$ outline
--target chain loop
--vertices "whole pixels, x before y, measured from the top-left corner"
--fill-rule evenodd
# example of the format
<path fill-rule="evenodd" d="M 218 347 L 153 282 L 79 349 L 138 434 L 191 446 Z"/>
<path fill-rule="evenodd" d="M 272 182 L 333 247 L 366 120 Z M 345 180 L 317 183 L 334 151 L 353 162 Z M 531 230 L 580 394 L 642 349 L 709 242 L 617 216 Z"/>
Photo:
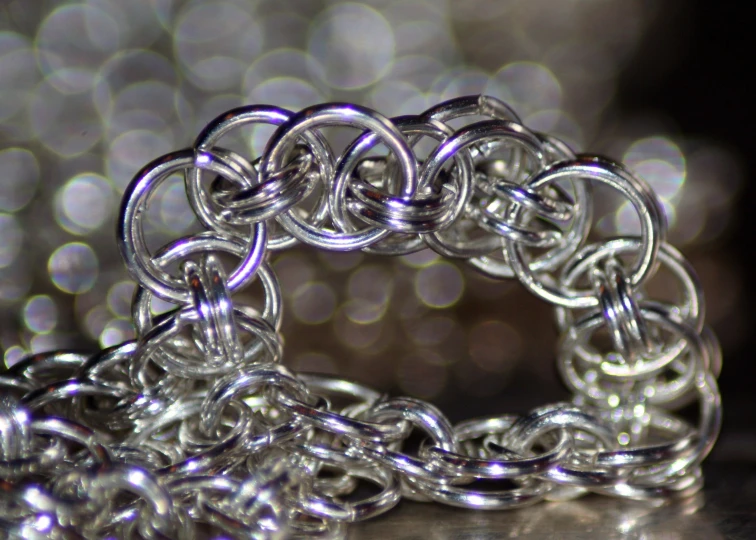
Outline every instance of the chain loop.
<path fill-rule="evenodd" d="M 265 539 L 305 535 L 328 537 L 344 534 L 343 524 L 373 517 L 393 508 L 403 497 L 477 509 L 502 509 L 593 493 L 639 499 L 689 497 L 703 486 L 700 465 L 714 444 L 721 424 L 721 402 L 715 379 L 721 368 L 721 352 L 712 330 L 704 324 L 704 296 L 694 271 L 678 251 L 665 243 L 665 218 L 651 189 L 621 165 L 600 157 L 578 156 L 555 137 L 530 131 L 508 106 L 489 96 L 467 96 L 441 103 L 419 115 L 388 118 L 365 107 L 344 103 L 317 104 L 297 113 L 265 105 L 243 106 L 215 118 L 199 135 L 192 148 L 165 155 L 140 170 L 125 191 L 118 224 L 118 246 L 137 285 L 131 310 L 137 338 L 90 355 L 60 350 L 26 357 L 0 376 L 0 531 L 22 536 L 98 537 L 191 538 L 200 532 Z M 282 293 L 267 255 L 300 243 L 328 250 L 398 255 L 429 248 L 443 256 L 461 258 L 490 277 L 519 279 L 530 292 L 555 306 L 560 337 L 556 364 L 574 399 L 546 406 L 522 416 L 503 415 L 452 424 L 436 406 L 415 398 L 390 398 L 357 383 L 321 375 L 295 374 L 283 366 Z M 173 174 L 183 174 L 190 206 L 206 231 L 172 241 L 151 254 L 144 236 L 144 215 L 153 193 Z M 640 217 L 641 235 L 586 244 L 592 220 L 592 182 L 608 185 L 630 201 Z M 261 156 L 244 156 L 217 145 L 226 134 L 256 123 L 277 127 Z M 680 287 L 675 300 L 654 300 L 646 293 L 657 268 L 674 276 Z M 322 127 L 354 128 L 360 132 L 336 159 Z M 236 294 L 259 280 L 264 297 L 257 307 L 241 305 Z M 700 417 L 694 426 L 669 411 L 697 399 Z M 174 305 L 165 314 L 152 314 L 155 296 Z M 227 276 L 220 253 L 240 260 Z M 363 484 L 373 484 L 373 495 L 364 495 Z M 426 438 L 414 446 L 415 431 Z"/>

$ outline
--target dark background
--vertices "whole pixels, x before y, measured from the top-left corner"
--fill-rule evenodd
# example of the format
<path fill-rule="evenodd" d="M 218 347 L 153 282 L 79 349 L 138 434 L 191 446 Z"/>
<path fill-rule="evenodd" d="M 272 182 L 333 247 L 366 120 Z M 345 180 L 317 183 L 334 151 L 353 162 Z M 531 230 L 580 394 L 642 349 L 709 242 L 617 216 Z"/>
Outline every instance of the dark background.
<path fill-rule="evenodd" d="M 666 111 L 684 133 L 713 139 L 728 146 L 740 155 L 744 181 L 728 230 L 712 249 L 713 256 L 720 254 L 739 266 L 743 295 L 746 337 L 736 349 L 725 349 L 724 366 L 719 381 L 723 398 L 725 419 L 722 437 L 712 456 L 718 460 L 741 459 L 756 462 L 756 431 L 753 420 L 756 409 L 754 351 L 756 336 L 751 307 L 756 295 L 753 277 L 755 267 L 752 251 L 756 229 L 754 225 L 754 156 L 756 152 L 756 138 L 753 131 L 756 118 L 756 92 L 754 54 L 756 47 L 749 9 L 732 4 L 696 1 L 679 2 L 660 17 L 647 33 L 638 52 L 621 76 L 617 100 L 621 109 L 628 115 L 641 114 L 650 109 Z M 678 35 L 678 40 L 669 39 L 669 33 Z"/>

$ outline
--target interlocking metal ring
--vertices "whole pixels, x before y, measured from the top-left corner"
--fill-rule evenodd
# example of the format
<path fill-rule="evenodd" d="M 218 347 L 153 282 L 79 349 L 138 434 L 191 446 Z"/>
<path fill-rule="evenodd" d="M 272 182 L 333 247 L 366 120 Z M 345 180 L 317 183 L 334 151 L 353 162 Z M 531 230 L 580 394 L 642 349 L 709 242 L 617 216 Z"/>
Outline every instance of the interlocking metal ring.
<path fill-rule="evenodd" d="M 197 532 L 260 538 L 343 534 L 343 524 L 379 515 L 406 498 L 480 509 L 502 509 L 593 493 L 644 500 L 689 497 L 702 487 L 701 461 L 710 453 L 721 426 L 721 401 L 715 378 L 723 362 L 717 339 L 704 322 L 703 292 L 692 268 L 665 240 L 665 220 L 653 192 L 622 166 L 604 158 L 577 156 L 555 137 L 530 131 L 508 106 L 489 96 L 467 96 L 436 105 L 418 116 L 389 118 L 364 107 L 343 103 L 320 104 L 296 113 L 265 105 L 242 106 L 216 118 L 199 135 L 193 148 L 166 155 L 143 168 L 124 192 L 116 242 L 137 285 L 131 309 L 137 338 L 90 355 L 59 351 L 28 356 L 0 376 L 0 531 L 37 538 L 41 532 L 92 537 L 191 538 Z M 444 256 L 462 258 L 488 276 L 519 279 L 529 291 L 555 305 L 561 334 L 557 365 L 574 399 L 536 409 L 523 416 L 502 415 L 452 424 L 435 406 L 416 398 L 390 398 L 357 383 L 321 375 L 292 373 L 280 363 L 283 353 L 281 288 L 267 255 L 300 242 L 323 249 L 397 255 L 429 248 Z M 189 202 L 205 231 L 148 251 L 142 226 L 151 195 L 173 173 L 184 173 Z M 641 217 L 641 235 L 585 244 L 592 221 L 591 183 L 612 186 L 628 199 Z M 216 145 L 226 133 L 255 123 L 277 126 L 261 157 L 253 159 Z M 669 271 L 682 286 L 673 302 L 650 298 L 646 284 L 659 266 Z M 322 127 L 354 127 L 360 132 L 336 161 Z M 243 305 L 235 293 L 259 279 L 264 297 L 257 307 Z M 694 426 L 669 411 L 697 399 L 699 418 Z M 594 331 L 609 329 L 614 349 L 607 354 L 591 341 Z M 224 252 L 241 260 L 228 276 L 219 259 Z M 154 296 L 176 306 L 163 314 L 151 313 Z M 363 497 L 360 486 L 374 483 L 377 493 Z M 416 446 L 409 442 L 417 431 L 428 436 Z M 384 157 L 372 153 L 380 143 L 390 150 Z M 437 144 L 426 156 L 421 139 Z"/>

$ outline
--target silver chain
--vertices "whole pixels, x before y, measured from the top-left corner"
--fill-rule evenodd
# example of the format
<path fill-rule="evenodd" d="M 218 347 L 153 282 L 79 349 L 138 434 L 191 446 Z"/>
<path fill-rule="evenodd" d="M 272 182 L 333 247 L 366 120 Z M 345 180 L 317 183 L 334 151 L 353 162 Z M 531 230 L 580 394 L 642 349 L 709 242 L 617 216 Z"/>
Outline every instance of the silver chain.
<path fill-rule="evenodd" d="M 296 113 L 271 106 L 246 106 L 229 111 L 207 125 L 191 148 L 163 156 L 139 171 L 124 194 L 116 239 L 131 276 L 138 282 L 132 312 L 138 338 L 91 355 L 59 351 L 28 356 L 0 375 L 0 531 L 25 538 L 76 537 L 194 538 L 213 532 L 248 538 L 342 535 L 345 524 L 383 514 L 404 498 L 476 509 L 503 509 L 596 493 L 626 498 L 664 500 L 690 496 L 702 487 L 701 463 L 715 442 L 722 417 L 716 379 L 722 362 L 716 337 L 704 323 L 704 300 L 692 266 L 665 240 L 665 218 L 655 194 L 621 165 L 600 157 L 577 155 L 555 138 L 528 130 L 508 106 L 491 97 L 473 96 L 447 101 L 419 115 L 389 119 L 365 107 L 342 103 L 320 104 Z M 348 380 L 293 372 L 282 366 L 281 291 L 268 256 L 299 243 L 327 250 L 403 255 L 425 249 L 466 261 L 490 277 L 516 278 L 536 296 L 554 305 L 560 332 L 556 364 L 574 400 L 541 407 L 524 416 L 500 415 L 453 424 L 432 404 L 412 397 L 392 398 Z M 183 173 L 189 201 L 205 231 L 149 251 L 143 227 L 150 198 L 164 180 Z M 635 207 L 642 228 L 639 236 L 590 242 L 592 184 L 610 186 Z M 220 147 L 222 136 L 253 123 L 278 126 L 258 161 Z M 679 283 L 675 301 L 650 299 L 644 286 L 661 269 Z M 323 128 L 349 127 L 361 133 L 336 157 Z M 247 287 L 262 287 L 264 302 L 256 307 L 243 304 L 238 294 Z M 700 407 L 696 426 L 670 412 L 695 400 Z M 150 308 L 155 297 L 176 306 L 157 316 Z M 221 263 L 227 256 L 239 261 L 228 275 Z"/>

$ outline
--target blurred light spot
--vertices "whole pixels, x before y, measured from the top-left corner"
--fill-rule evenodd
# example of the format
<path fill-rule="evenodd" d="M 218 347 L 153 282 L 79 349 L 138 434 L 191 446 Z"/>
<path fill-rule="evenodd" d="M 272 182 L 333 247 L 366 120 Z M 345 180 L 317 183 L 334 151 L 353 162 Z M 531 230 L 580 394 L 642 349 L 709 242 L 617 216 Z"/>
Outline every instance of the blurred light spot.
<path fill-rule="evenodd" d="M 540 111 L 560 108 L 562 99 L 562 90 L 559 82 L 550 70 L 543 65 L 530 62 L 515 62 L 502 67 L 491 79 L 485 93 L 501 99 L 512 107 L 523 117 Z"/>
<path fill-rule="evenodd" d="M 123 133 L 112 141 L 107 156 L 106 168 L 108 176 L 120 190 L 124 190 L 132 178 L 145 164 L 162 155 L 171 151 L 170 141 L 150 131 L 142 130 L 136 130 Z"/>
<path fill-rule="evenodd" d="M 88 336 L 92 339 L 99 341 L 100 336 L 111 316 L 108 310 L 105 306 L 99 305 L 93 308 L 84 316 L 83 325 Z"/>
<path fill-rule="evenodd" d="M 353 349 L 364 349 L 368 347 L 372 347 L 382 336 L 383 330 L 383 325 L 378 323 L 381 317 L 376 317 L 371 313 L 367 314 L 359 312 L 359 308 L 356 304 L 362 303 L 351 302 L 344 305 L 336 316 L 334 323 L 335 332 L 339 340 L 345 345 Z M 362 322 L 358 319 L 361 317 L 369 322 Z"/>
<path fill-rule="evenodd" d="M 612 234 L 638 236 L 641 232 L 640 220 L 636 208 L 629 202 L 623 202 L 614 214 L 613 224 L 614 228 L 605 232 Z M 660 206 L 666 218 L 667 224 L 670 229 L 674 227 L 676 223 L 676 210 L 674 205 L 666 199 L 660 199 Z"/>
<path fill-rule="evenodd" d="M 161 193 L 159 199 L 159 206 L 160 224 L 163 229 L 172 233 L 180 234 L 186 232 L 195 221 L 195 215 L 188 201 L 186 193 L 186 187 L 183 178 L 176 176 L 172 176 L 166 180 L 161 188 Z"/>
<path fill-rule="evenodd" d="M 486 321 L 475 326 L 471 329 L 468 337 L 470 358 L 485 371 L 499 373 L 510 371 L 519 359 L 522 353 L 522 340 L 518 332 L 508 324 L 500 321 Z"/>
<path fill-rule="evenodd" d="M 639 235 L 641 230 L 640 225 L 640 221 L 634 206 L 629 202 L 623 202 L 614 214 L 613 218 L 613 228 L 608 231 L 609 233 L 633 235 Z"/>
<path fill-rule="evenodd" d="M 623 156 L 623 163 L 637 175 L 648 183 L 657 195 L 664 200 L 669 200 L 677 194 L 685 182 L 686 172 L 685 157 L 679 146 L 666 137 L 656 136 L 638 140 L 631 145 Z"/>
<path fill-rule="evenodd" d="M 295 291 L 301 286 L 314 279 L 315 271 L 312 265 L 302 253 L 285 253 L 274 261 L 273 267 L 281 285 L 282 291 L 285 296 L 291 295 Z"/>
<path fill-rule="evenodd" d="M 0 213 L 0 268 L 4 268 L 10 266 L 16 259 L 20 253 L 23 242 L 24 235 L 21 226 L 13 215 Z"/>
<path fill-rule="evenodd" d="M 388 301 L 380 302 L 373 302 L 363 299 L 358 300 L 350 300 L 343 305 L 343 311 L 347 318 L 353 322 L 359 324 L 370 324 L 376 322 L 382 318 L 387 311 Z"/>
<path fill-rule="evenodd" d="M 11 118 L 24 109 L 29 95 L 40 79 L 30 42 L 26 37 L 10 32 L 0 32 L 0 82 L 0 122 Z"/>
<path fill-rule="evenodd" d="M 177 106 L 177 92 L 175 88 L 165 83 L 154 81 L 143 81 L 122 89 L 113 102 L 106 117 L 109 137 L 117 136 L 127 131 L 140 130 L 150 131 L 166 139 L 166 144 L 173 144 L 173 138 L 170 128 L 178 123 Z"/>
<path fill-rule="evenodd" d="M 458 323 L 449 317 L 440 316 L 434 317 L 424 317 L 413 322 L 407 330 L 407 334 L 411 341 L 417 345 L 422 346 L 431 346 L 438 345 L 445 341 L 458 327 Z"/>
<path fill-rule="evenodd" d="M 132 47 L 143 47 L 151 45 L 161 34 L 163 30 L 156 8 L 164 6 L 174 0 L 130 0 L 126 2 L 118 0 L 85 0 L 86 5 L 95 6 L 110 16 L 113 20 L 118 22 L 121 33 L 121 48 Z"/>
<path fill-rule="evenodd" d="M 63 94 L 46 79 L 35 90 L 29 103 L 29 117 L 32 130 L 37 139 L 51 151 L 64 158 L 68 158 L 82 154 L 91 149 L 102 138 L 102 127 L 100 118 L 89 95 L 85 93 L 72 95 Z"/>
<path fill-rule="evenodd" d="M 24 358 L 28 353 L 25 349 L 18 345 L 14 345 L 5 350 L 4 357 L 5 366 L 8 368 L 12 367 L 14 365 Z"/>
<path fill-rule="evenodd" d="M 402 55 L 423 54 L 430 55 L 449 64 L 457 63 L 460 56 L 454 34 L 445 16 L 446 12 L 446 6 L 440 7 L 438 2 L 434 0 L 407 0 L 394 2 L 385 9 L 386 16 L 394 31 L 397 54 Z"/>
<path fill-rule="evenodd" d="M 207 91 L 217 91 L 239 86 L 244 71 L 255 59 L 260 54 L 262 46 L 262 33 L 258 20 L 240 7 L 231 3 L 218 1 L 202 3 L 191 7 L 179 16 L 173 33 L 175 55 L 191 82 L 197 87 Z"/>
<path fill-rule="evenodd" d="M 694 196 L 688 197 L 687 189 L 674 207 L 675 217 L 675 225 L 669 232 L 668 241 L 674 245 L 679 247 L 691 243 L 699 238 L 705 227 L 710 220 L 709 215 L 710 210 L 701 200 Z M 713 238 L 719 235 L 728 223 L 726 219 L 719 219 L 716 227 L 707 227 Z"/>
<path fill-rule="evenodd" d="M 8 148 L 0 151 L 0 170 L 2 170 L 2 181 L 0 181 L 0 211 L 16 211 L 24 207 L 33 197 L 38 187 L 40 171 L 37 160 L 33 154 L 26 149 L 18 148 Z"/>
<path fill-rule="evenodd" d="M 45 75 L 54 75 L 48 79 L 60 91 L 68 93 L 85 91 L 93 85 L 96 69 L 112 54 L 119 48 L 122 26 L 108 14 L 94 6 L 82 4 L 71 4 L 54 9 L 40 25 L 36 40 L 36 48 L 39 65 Z"/>
<path fill-rule="evenodd" d="M 423 92 L 428 92 L 434 82 L 444 73 L 445 69 L 444 63 L 434 57 L 423 55 L 409 55 L 397 58 L 393 65 L 391 71 L 385 79 L 389 82 L 397 82 L 409 84 Z"/>
<path fill-rule="evenodd" d="M 633 172 L 648 183 L 654 192 L 659 198 L 667 200 L 672 199 L 679 191 L 684 181 L 684 176 L 679 173 L 669 162 L 658 160 L 645 160 L 635 165 Z"/>
<path fill-rule="evenodd" d="M 429 307 L 440 308 L 448 307 L 454 304 L 461 298 L 464 287 L 464 282 L 462 274 L 456 266 L 446 262 L 439 262 L 430 266 L 421 269 L 415 277 L 415 291 L 418 298 Z"/>
<path fill-rule="evenodd" d="M 98 274 L 98 260 L 93 250 L 89 245 L 77 242 L 73 242 L 64 245 L 55 250 L 50 257 L 48 263 L 48 272 L 54 285 L 64 292 L 78 294 L 88 291 L 94 284 Z"/>
<path fill-rule="evenodd" d="M 37 334 L 32 337 L 29 344 L 31 352 L 34 354 L 71 347 L 70 338 L 60 333 L 46 333 L 44 334 Z"/>
<path fill-rule="evenodd" d="M 22 298 L 30 290 L 32 279 L 32 275 L 27 268 L 22 265 L 16 265 L 5 268 L 0 267 L 0 300 L 12 302 Z"/>
<path fill-rule="evenodd" d="M 339 370 L 334 360 L 330 357 L 324 354 L 316 352 L 307 352 L 297 356 L 294 361 L 292 367 L 298 372 L 302 371 L 307 372 L 331 374 L 337 374 Z"/>
<path fill-rule="evenodd" d="M 247 96 L 247 103 L 274 103 L 279 107 L 295 111 L 324 101 L 325 97 L 310 83 L 300 79 L 291 77 L 280 77 L 272 79 L 268 79 L 252 89 Z"/>
<path fill-rule="evenodd" d="M 320 250 L 317 253 L 320 260 L 330 269 L 336 271 L 345 271 L 350 270 L 358 266 L 364 259 L 364 255 L 360 252 L 356 251 L 352 252 L 336 252 Z"/>
<path fill-rule="evenodd" d="M 159 315 L 167 312 L 173 309 L 176 309 L 176 305 L 160 298 L 153 296 L 151 304 L 150 310 L 153 315 Z"/>
<path fill-rule="evenodd" d="M 175 11 L 175 6 L 176 0 L 151 0 L 151 8 L 154 12 L 156 17 L 160 23 L 164 30 L 170 31 L 174 25 Z"/>
<path fill-rule="evenodd" d="M 431 249 L 423 249 L 416 252 L 401 256 L 400 259 L 404 264 L 412 268 L 422 268 L 431 265 L 440 259 L 440 255 Z"/>
<path fill-rule="evenodd" d="M 135 335 L 134 327 L 130 320 L 118 318 L 120 319 L 113 319 L 106 323 L 99 337 L 99 342 L 101 347 L 105 348 L 117 345 L 127 340 L 134 339 Z"/>
<path fill-rule="evenodd" d="M 528 4 L 521 5 L 509 2 L 492 2 L 489 0 L 466 0 L 463 2 L 449 2 L 449 13 L 455 19 L 466 21 L 486 21 L 502 17 L 518 8 L 524 7 Z M 544 16 L 548 15 L 544 12 Z"/>
<path fill-rule="evenodd" d="M 436 101 L 444 101 L 461 96 L 487 93 L 486 91 L 489 87 L 490 79 L 489 75 L 482 71 L 466 68 L 452 68 L 441 75 L 433 84 L 431 88 L 431 92 L 438 97 Z"/>
<path fill-rule="evenodd" d="M 295 9 L 289 9 L 276 13 L 266 14 L 264 26 L 265 41 L 265 47 L 270 50 L 273 50 L 284 47 L 290 47 L 305 48 L 307 32 L 311 22 L 304 12 L 300 12 Z"/>
<path fill-rule="evenodd" d="M 325 10 L 313 25 L 309 40 L 308 50 L 317 65 L 314 76 L 323 73 L 325 83 L 336 88 L 347 89 L 357 89 L 370 85 L 378 80 L 390 69 L 394 54 L 394 37 L 390 24 L 378 11 L 362 4 L 346 3 L 335 5 Z"/>
<path fill-rule="evenodd" d="M 581 148 L 583 144 L 583 134 L 582 129 L 577 122 L 560 110 L 545 110 L 530 115 L 524 119 L 524 123 L 531 129 L 538 132 L 547 133 L 561 140 L 574 150 Z"/>
<path fill-rule="evenodd" d="M 134 282 L 130 281 L 122 281 L 113 285 L 109 290 L 107 294 L 107 304 L 112 314 L 118 317 L 128 318 L 131 314 L 132 301 L 136 287 Z"/>
<path fill-rule="evenodd" d="M 278 78 L 307 79 L 308 71 L 314 66 L 311 58 L 305 51 L 289 48 L 281 48 L 267 52 L 256 59 L 249 67 L 245 73 L 242 88 L 243 94 L 248 95 L 257 87 L 270 80 Z"/>
<path fill-rule="evenodd" d="M 399 365 L 397 377 L 400 388 L 409 395 L 427 399 L 431 399 L 439 395 L 446 385 L 447 379 L 447 369 L 442 356 L 430 351 L 422 351 L 403 358 Z"/>
<path fill-rule="evenodd" d="M 58 190 L 55 202 L 55 212 L 57 221 L 62 228 L 73 234 L 84 235 L 99 230 L 109 216 L 113 206 L 113 189 L 110 183 L 102 176 L 92 173 L 84 173 L 71 179 Z"/>
<path fill-rule="evenodd" d="M 27 300 L 23 308 L 23 319 L 27 328 L 33 332 L 42 334 L 51 332 L 56 326 L 58 318 L 58 311 L 53 299 L 46 295 L 37 295 L 32 297 Z"/>
<path fill-rule="evenodd" d="M 389 80 L 376 84 L 368 98 L 369 104 L 376 110 L 387 116 L 394 116 L 412 114 L 417 114 L 417 111 L 421 111 L 427 109 L 427 97 L 418 88 L 407 82 Z"/>
<path fill-rule="evenodd" d="M 623 157 L 623 161 L 630 169 L 645 161 L 652 160 L 656 160 L 668 163 L 677 172 L 679 176 L 684 177 L 685 173 L 685 158 L 683 153 L 679 146 L 666 137 L 660 136 L 654 136 L 635 141 L 627 150 Z"/>
<path fill-rule="evenodd" d="M 324 283 L 316 282 L 310 282 L 302 285 L 295 290 L 292 296 L 292 310 L 296 318 L 300 321 L 306 324 L 320 324 L 329 320 L 333 315 L 336 305 L 336 297 L 334 292 L 331 287 Z"/>
<path fill-rule="evenodd" d="M 390 300 L 393 290 L 393 277 L 387 268 L 380 266 L 365 266 L 356 270 L 349 278 L 347 284 L 347 293 L 351 299 L 362 301 L 366 301 L 375 305 L 386 305 Z"/>
<path fill-rule="evenodd" d="M 124 95 L 125 90 L 139 84 L 149 83 L 166 85 L 170 88 L 175 89 L 179 81 L 177 70 L 171 61 L 153 51 L 141 50 L 125 50 L 113 55 L 99 70 L 93 96 L 98 111 L 103 118 L 110 118 L 116 95 Z M 153 107 L 152 103 L 143 103 L 135 103 L 139 107 Z"/>

